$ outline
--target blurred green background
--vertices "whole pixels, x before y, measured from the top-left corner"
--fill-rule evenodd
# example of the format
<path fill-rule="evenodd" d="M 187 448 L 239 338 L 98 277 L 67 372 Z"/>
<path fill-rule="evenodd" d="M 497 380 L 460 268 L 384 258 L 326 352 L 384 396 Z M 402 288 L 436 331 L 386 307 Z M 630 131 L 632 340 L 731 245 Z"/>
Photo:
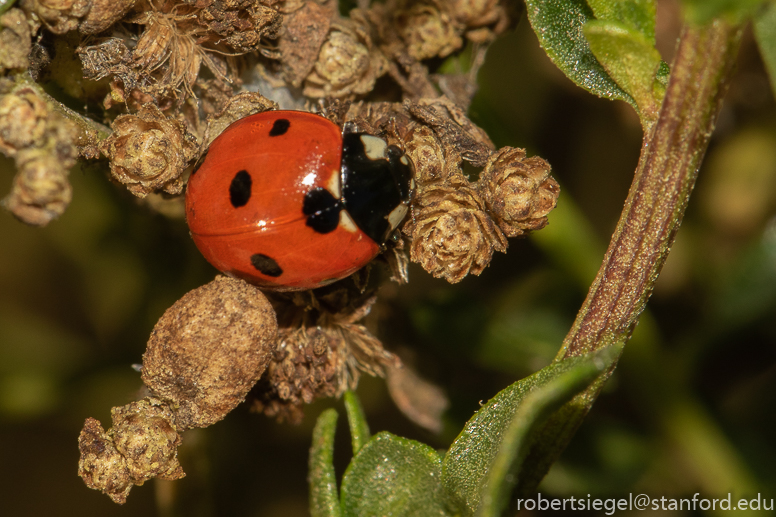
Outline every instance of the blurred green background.
<path fill-rule="evenodd" d="M 194 248 L 183 221 L 157 215 L 110 182 L 98 166 L 73 169 L 74 200 L 64 215 L 45 229 L 29 228 L 0 212 L 0 513 L 10 516 L 236 515 L 262 517 L 307 515 L 307 451 L 316 414 L 338 401 L 314 403 L 301 426 L 281 424 L 239 408 L 216 426 L 185 433 L 180 459 L 188 476 L 177 482 L 150 482 L 133 490 L 126 505 L 116 506 L 105 496 L 87 489 L 77 475 L 77 437 L 85 417 L 96 417 L 109 427 L 109 409 L 135 399 L 142 384 L 132 364 L 139 363 L 148 335 L 161 313 L 184 293 L 211 280 L 215 273 Z M 776 498 L 776 115 L 773 96 L 754 42 L 746 35 L 734 79 L 681 230 L 646 313 L 615 374 L 572 443 L 541 486 L 543 496 L 613 497 L 644 492 L 654 496 L 754 496 L 758 491 Z M 479 405 L 507 385 L 549 363 L 574 319 L 615 225 L 639 155 L 641 134 L 637 119 L 628 106 L 596 98 L 575 87 L 549 63 L 524 19 L 515 31 L 500 38 L 489 51 L 470 116 L 490 134 L 496 144 L 524 147 L 548 160 L 563 190 L 549 227 L 530 239 L 511 241 L 508 255 L 497 255 L 485 273 L 451 286 L 413 266 L 408 286 L 387 285 L 371 322 L 387 347 L 401 351 L 422 374 L 445 389 L 452 402 L 442 435 L 432 435 L 411 424 L 393 405 L 382 380 L 365 378 L 358 390 L 373 432 L 383 429 L 445 449 Z M 661 52 L 669 63 L 678 29 L 670 4 L 662 3 L 658 27 Z M 349 438 L 342 410 L 336 451 L 340 474 L 348 463 Z M 0 156 L 0 195 L 11 189 L 12 163 Z"/>

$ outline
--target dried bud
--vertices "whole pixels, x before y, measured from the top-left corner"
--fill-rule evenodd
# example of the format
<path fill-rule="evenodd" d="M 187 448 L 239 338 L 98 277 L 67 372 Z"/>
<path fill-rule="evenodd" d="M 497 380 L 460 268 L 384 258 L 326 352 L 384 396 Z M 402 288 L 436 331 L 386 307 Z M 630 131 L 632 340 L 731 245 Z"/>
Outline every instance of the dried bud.
<path fill-rule="evenodd" d="M 427 1 L 423 2 L 404 2 L 397 12 L 395 17 L 396 23 L 409 55 L 418 60 L 422 60 L 437 57 L 445 57 L 463 46 L 463 41 L 460 35 L 460 30 L 454 21 L 436 1 Z"/>
<path fill-rule="evenodd" d="M 422 125 L 417 125 L 410 132 L 405 147 L 405 152 L 415 167 L 415 178 L 418 185 L 424 186 L 443 182 L 449 174 L 448 161 L 445 160 L 444 152 L 439 141 L 429 127 Z M 454 164 L 457 170 L 460 163 L 460 159 Z M 451 163 L 457 160 L 450 160 Z"/>
<path fill-rule="evenodd" d="M 550 165 L 544 160 L 538 157 L 527 158 L 524 149 L 505 147 L 492 155 L 480 176 L 481 193 L 488 209 L 503 232 L 509 237 L 519 236 L 531 231 L 543 228 L 548 222 L 547 215 L 555 207 L 560 190 L 558 183 L 550 175 Z"/>
<path fill-rule="evenodd" d="M 91 418 L 87 418 L 79 437 L 80 456 L 78 474 L 89 488 L 98 490 L 107 495 L 116 503 L 123 504 L 133 484 L 128 470 L 126 466 L 126 460 L 117 450 L 110 437 L 105 431 L 98 420 Z"/>
<path fill-rule="evenodd" d="M 80 460 L 78 473 L 89 488 L 100 490 L 117 503 L 123 504 L 133 485 L 141 485 L 149 479 L 156 477 L 169 480 L 181 478 L 185 475 L 177 459 L 177 448 L 182 441 L 174 424 L 174 413 L 165 403 L 153 398 L 148 398 L 111 410 L 113 427 L 105 432 L 98 420 L 88 418 L 79 437 Z"/>
<path fill-rule="evenodd" d="M 32 32 L 24 12 L 19 9 L 13 8 L 0 16 L 0 74 L 6 69 L 26 69 L 29 65 L 28 56 L 31 50 L 31 40 Z"/>
<path fill-rule="evenodd" d="M 305 80 L 304 94 L 311 97 L 341 97 L 354 94 L 363 94 L 372 90 L 377 79 L 386 72 L 388 64 L 386 59 L 379 49 L 373 47 L 369 25 L 362 21 L 357 12 L 351 14 L 351 19 L 342 21 L 333 25 L 327 39 L 322 45 L 312 72 Z"/>
<path fill-rule="evenodd" d="M 96 34 L 106 30 L 119 20 L 133 7 L 137 0 L 92 0 L 90 9 L 78 26 L 79 30 L 82 34 Z"/>
<path fill-rule="evenodd" d="M 347 389 L 355 389 L 362 371 L 375 375 L 384 375 L 384 366 L 396 364 L 397 359 L 392 354 L 384 350 L 379 340 L 371 335 L 363 326 L 349 323 L 331 323 L 320 326 L 288 328 L 279 330 L 278 347 L 267 369 L 267 374 L 254 391 L 254 409 L 279 419 L 298 423 L 302 418 L 301 405 L 310 403 L 319 398 L 341 396 Z"/>
<path fill-rule="evenodd" d="M 125 184 L 130 192 L 141 198 L 153 191 L 160 190 L 172 194 L 180 194 L 183 186 L 181 175 L 195 153 L 195 147 L 192 136 L 188 135 L 180 122 L 168 119 L 153 104 L 147 104 L 135 115 L 123 115 L 116 118 L 112 124 L 113 134 L 102 142 L 100 148 L 101 152 L 109 157 L 112 177 L 119 182 Z"/>
<path fill-rule="evenodd" d="M 6 95 L 0 98 L 0 150 L 10 156 L 14 156 L 17 151 L 30 147 L 43 145 L 47 127 L 47 120 L 49 113 L 46 103 L 37 95 L 30 91 Z"/>
<path fill-rule="evenodd" d="M 249 52 L 257 49 L 263 38 L 275 39 L 280 29 L 282 17 L 276 9 L 266 4 L 272 3 L 267 1 L 245 0 L 228 0 L 224 1 L 208 0 L 198 0 L 196 6 L 202 9 L 198 16 L 199 23 L 213 33 L 211 38 L 228 45 L 240 53 Z"/>
<path fill-rule="evenodd" d="M 25 223 L 35 226 L 44 226 L 62 214 L 72 199 L 72 189 L 67 178 L 69 172 L 60 159 L 45 149 L 31 149 L 20 152 L 17 158 L 17 171 L 11 192 L 2 202 L 4 207 Z"/>
<path fill-rule="evenodd" d="M 152 332 L 143 360 L 142 378 L 153 394 L 172 403 L 176 408 L 176 425 L 182 429 L 208 426 L 224 418 L 226 414 L 239 404 L 264 371 L 275 347 L 277 326 L 274 311 L 264 295 L 259 290 L 243 281 L 226 277 L 217 277 L 214 281 L 188 293 L 164 313 Z"/>
<path fill-rule="evenodd" d="M 174 424 L 175 418 L 173 410 L 159 400 L 145 399 L 121 407 L 113 408 L 111 412 L 113 426 L 110 432 L 117 451 L 125 458 L 128 471 L 135 484 L 140 484 L 147 479 L 158 477 L 164 479 L 177 479 L 183 476 L 183 471 L 177 460 L 177 448 L 182 442 Z"/>
<path fill-rule="evenodd" d="M 420 263 L 429 273 L 438 278 L 444 278 L 451 283 L 457 283 L 469 273 L 479 275 L 491 260 L 494 251 L 505 252 L 507 245 L 506 238 L 483 209 L 483 204 L 477 192 L 467 185 L 463 184 L 454 186 L 450 185 L 428 187 L 418 192 L 416 202 L 419 208 L 404 231 L 411 236 L 411 260 Z"/>
<path fill-rule="evenodd" d="M 87 15 L 92 5 L 92 0 L 23 0 L 21 5 L 26 11 L 36 13 L 50 31 L 56 34 L 62 34 L 77 29 L 81 18 Z"/>

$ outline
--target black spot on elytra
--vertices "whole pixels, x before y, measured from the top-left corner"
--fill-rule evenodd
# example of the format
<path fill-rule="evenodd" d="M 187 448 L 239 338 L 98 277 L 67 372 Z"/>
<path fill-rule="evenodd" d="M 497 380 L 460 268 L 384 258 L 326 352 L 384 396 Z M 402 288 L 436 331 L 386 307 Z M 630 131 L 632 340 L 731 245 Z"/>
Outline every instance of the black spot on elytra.
<path fill-rule="evenodd" d="M 240 170 L 234 177 L 230 183 L 229 190 L 230 202 L 235 209 L 246 205 L 250 199 L 251 195 L 252 179 L 249 173 L 245 170 Z"/>
<path fill-rule="evenodd" d="M 251 262 L 254 268 L 266 276 L 274 277 L 278 277 L 283 274 L 283 270 L 274 259 L 266 255 L 257 253 L 251 256 Z"/>
<path fill-rule="evenodd" d="M 303 203 L 303 213 L 307 218 L 306 224 L 314 230 L 319 233 L 325 234 L 335 230 L 339 223 L 339 213 L 342 208 L 340 201 L 333 196 L 329 191 L 321 187 L 317 187 L 309 191 L 305 196 Z"/>
<path fill-rule="evenodd" d="M 269 133 L 269 137 L 280 136 L 286 133 L 290 126 L 290 121 L 287 119 L 277 119 L 274 123 L 272 128 Z"/>

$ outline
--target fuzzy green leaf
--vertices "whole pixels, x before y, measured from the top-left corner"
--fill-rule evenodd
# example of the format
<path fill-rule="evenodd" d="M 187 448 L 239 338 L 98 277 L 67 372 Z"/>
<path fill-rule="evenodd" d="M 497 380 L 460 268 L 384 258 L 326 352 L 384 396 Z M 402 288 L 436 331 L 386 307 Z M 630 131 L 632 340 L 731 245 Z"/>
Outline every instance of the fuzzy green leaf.
<path fill-rule="evenodd" d="M 526 0 L 527 14 L 532 27 L 537 36 L 542 47 L 556 66 L 577 85 L 603 98 L 622 100 L 638 108 L 632 97 L 621 88 L 598 61 L 592 52 L 583 33 L 583 28 L 586 23 L 594 18 L 593 12 L 583 0 Z"/>
<path fill-rule="evenodd" d="M 588 0 L 588 4 L 591 8 L 597 20 L 618 22 L 632 30 L 639 32 L 643 37 L 654 44 L 655 36 L 656 4 L 655 0 Z"/>
<path fill-rule="evenodd" d="M 491 516 L 496 515 L 515 482 L 520 482 L 519 470 L 529 446 L 540 438 L 533 434 L 547 419 L 550 415 L 577 394 L 584 390 L 615 361 L 622 347 L 613 346 L 590 355 L 570 358 L 554 363 L 530 376 L 517 382 L 500 392 L 475 414 L 451 446 L 443 462 L 443 483 L 454 503 L 469 515 Z"/>
<path fill-rule="evenodd" d="M 355 456 L 359 451 L 370 439 L 370 431 L 359 400 L 355 393 L 351 391 L 347 391 L 344 395 L 344 402 L 347 414 L 351 436 L 353 455 Z"/>
<path fill-rule="evenodd" d="M 8 10 L 13 6 L 16 0 L 0 0 L 0 15 L 1 15 Z"/>
<path fill-rule="evenodd" d="M 767 6 L 762 13 L 754 19 L 754 34 L 763 60 L 770 79 L 771 87 L 776 97 L 776 1 Z"/>
<path fill-rule="evenodd" d="M 362 516 L 393 515 L 427 517 L 451 515 L 446 509 L 444 491 L 441 484 L 441 457 L 435 450 L 422 443 L 398 437 L 387 432 L 381 432 L 373 437 L 359 452 L 347 469 L 342 481 L 342 508 L 344 516 Z"/>
<path fill-rule="evenodd" d="M 638 32 L 619 22 L 594 20 L 585 24 L 584 32 L 593 53 L 609 74 L 634 100 L 643 123 L 656 120 L 664 88 L 656 88 L 656 77 L 662 62 L 660 54 L 654 47 L 651 41 Z"/>
<path fill-rule="evenodd" d="M 339 517 L 340 509 L 337 491 L 336 475 L 333 464 L 334 437 L 338 415 L 335 409 L 328 409 L 319 416 L 313 432 L 313 443 L 310 451 L 309 466 L 310 500 L 310 512 L 313 517 Z"/>

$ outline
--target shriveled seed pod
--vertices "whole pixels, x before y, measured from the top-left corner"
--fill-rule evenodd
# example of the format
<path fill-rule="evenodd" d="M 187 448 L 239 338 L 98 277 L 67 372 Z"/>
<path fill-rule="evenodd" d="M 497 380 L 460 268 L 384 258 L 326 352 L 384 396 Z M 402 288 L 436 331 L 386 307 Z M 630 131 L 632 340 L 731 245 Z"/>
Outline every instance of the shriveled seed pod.
<path fill-rule="evenodd" d="M 445 57 L 463 46 L 463 41 L 460 35 L 461 29 L 439 3 L 434 1 L 427 1 L 423 2 L 404 2 L 395 15 L 396 24 L 406 45 L 407 53 L 414 58 L 420 60 L 436 57 Z"/>
<path fill-rule="evenodd" d="M 23 10 L 13 8 L 0 16 L 0 74 L 5 69 L 23 69 L 29 66 L 28 56 L 31 50 L 31 43 L 32 31 Z"/>
<path fill-rule="evenodd" d="M 109 157 L 112 177 L 117 181 L 123 184 L 135 195 L 142 198 L 152 191 L 159 190 L 172 194 L 179 194 L 184 186 L 181 175 L 194 154 L 195 148 L 193 137 L 187 134 L 182 124 L 177 121 L 168 119 L 154 104 L 147 104 L 135 115 L 123 115 L 116 118 L 112 125 L 114 133 L 100 144 L 100 151 Z"/>
<path fill-rule="evenodd" d="M 213 281 L 188 293 L 166 311 L 154 328 L 143 358 L 142 379 L 154 395 L 176 405 L 176 425 L 182 429 L 208 426 L 224 418 L 226 414 L 239 404 L 263 373 L 276 346 L 277 323 L 274 311 L 264 295 L 256 288 L 241 280 L 220 276 Z"/>
<path fill-rule="evenodd" d="M 520 236 L 530 231 L 540 229 L 547 225 L 549 212 L 555 208 L 560 191 L 559 185 L 550 175 L 551 166 L 540 157 L 527 157 L 524 149 L 505 147 L 492 155 L 480 176 L 481 193 L 488 209 L 503 232 L 509 237 Z"/>
<path fill-rule="evenodd" d="M 116 503 L 123 504 L 132 486 L 141 485 L 146 481 L 156 477 L 169 480 L 181 478 L 185 475 L 177 459 L 177 448 L 182 441 L 174 423 L 174 413 L 168 404 L 153 398 L 147 398 L 111 410 L 113 425 L 106 433 L 97 419 L 88 418 L 79 437 L 79 447 L 81 455 L 78 472 L 88 487 L 102 491 Z"/>
<path fill-rule="evenodd" d="M 44 226 L 54 219 L 62 215 L 72 199 L 72 189 L 67 177 L 69 172 L 60 160 L 47 149 L 28 149 L 19 153 L 16 160 L 18 171 L 14 179 L 13 186 L 11 192 L 2 202 L 4 207 L 25 223 L 35 226 Z"/>
<path fill-rule="evenodd" d="M 118 21 L 133 7 L 137 0 L 92 0 L 91 7 L 86 15 L 81 21 L 78 26 L 79 30 L 82 34 L 96 34 L 104 31 Z"/>
<path fill-rule="evenodd" d="M 39 146 L 43 145 L 47 127 L 47 120 L 49 113 L 47 105 L 39 96 L 32 92 L 20 92 L 0 97 L 0 150 L 10 156 L 14 156 L 17 151 L 32 146 Z"/>
<path fill-rule="evenodd" d="M 410 259 L 419 263 L 436 278 L 444 278 L 451 283 L 457 283 L 469 273 L 479 275 L 490 262 L 494 251 L 505 252 L 507 245 L 506 237 L 494 223 L 484 209 L 482 200 L 477 192 L 466 184 L 431 186 L 418 192 L 416 203 L 421 207 L 414 213 L 414 218 L 404 231 L 411 237 Z"/>
<path fill-rule="evenodd" d="M 333 24 L 328 37 L 321 47 L 312 72 L 304 82 L 304 94 L 313 97 L 341 97 L 352 94 L 362 94 L 371 91 L 377 79 L 387 71 L 388 62 L 379 49 L 373 46 L 369 26 L 356 17 Z"/>

